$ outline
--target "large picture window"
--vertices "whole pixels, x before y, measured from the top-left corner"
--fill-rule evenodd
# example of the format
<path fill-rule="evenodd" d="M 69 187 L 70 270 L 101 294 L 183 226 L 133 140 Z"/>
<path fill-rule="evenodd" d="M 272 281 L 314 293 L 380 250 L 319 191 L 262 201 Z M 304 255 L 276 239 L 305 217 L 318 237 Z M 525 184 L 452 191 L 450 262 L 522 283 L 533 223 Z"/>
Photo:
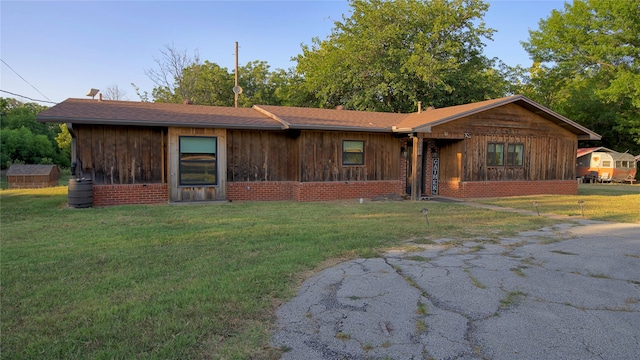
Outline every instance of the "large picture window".
<path fill-rule="evenodd" d="M 217 137 L 195 137 L 185 136 L 179 138 L 180 157 L 179 172 L 179 181 L 180 185 L 217 185 Z"/>
<path fill-rule="evenodd" d="M 350 140 L 343 140 L 342 159 L 342 165 L 364 165 L 364 141 Z"/>
<path fill-rule="evenodd" d="M 523 158 L 524 144 L 507 144 L 507 166 L 523 166 Z"/>
<path fill-rule="evenodd" d="M 500 143 L 488 143 L 487 154 L 487 166 L 504 166 L 504 144 Z"/>

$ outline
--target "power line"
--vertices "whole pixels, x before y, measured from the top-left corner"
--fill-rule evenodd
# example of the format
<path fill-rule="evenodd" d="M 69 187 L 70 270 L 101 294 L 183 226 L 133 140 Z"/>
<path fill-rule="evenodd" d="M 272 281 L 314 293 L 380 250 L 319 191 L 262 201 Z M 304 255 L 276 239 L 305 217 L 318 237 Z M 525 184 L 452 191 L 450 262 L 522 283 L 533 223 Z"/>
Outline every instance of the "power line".
<path fill-rule="evenodd" d="M 45 95 L 33 85 L 29 82 L 23 77 L 19 74 L 9 65 L 2 59 L 0 59 L 0 61 L 4 64 L 11 70 L 19 77 L 28 84 L 40 94 L 46 98 L 49 102 L 53 102 Z"/>
<path fill-rule="evenodd" d="M 8 93 L 9 94 L 23 98 L 27 99 L 32 101 L 49 103 L 53 104 L 57 104 L 56 102 L 43 100 L 35 99 L 25 96 L 0 89 L 0 92 Z"/>

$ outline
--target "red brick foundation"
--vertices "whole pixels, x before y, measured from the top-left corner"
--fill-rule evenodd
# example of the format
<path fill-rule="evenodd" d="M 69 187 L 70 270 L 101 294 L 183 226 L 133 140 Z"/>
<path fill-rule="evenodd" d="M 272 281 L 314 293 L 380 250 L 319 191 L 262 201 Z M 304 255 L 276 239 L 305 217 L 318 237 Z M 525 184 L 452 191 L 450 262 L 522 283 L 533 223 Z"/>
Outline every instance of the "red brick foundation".
<path fill-rule="evenodd" d="M 495 197 L 520 196 L 550 194 L 569 195 L 578 195 L 578 183 L 574 180 L 548 180 L 544 181 L 510 181 L 488 182 L 461 182 L 439 181 L 439 195 L 448 197 L 463 198 L 478 198 Z"/>
<path fill-rule="evenodd" d="M 294 200 L 294 187 L 297 182 L 285 181 L 279 182 L 228 182 L 226 191 L 228 200 L 237 201 L 267 201 L 290 200 Z"/>
<path fill-rule="evenodd" d="M 359 181 L 337 182 L 239 182 L 227 183 L 227 199 L 235 201 L 244 200 L 267 201 L 287 200 L 308 202 L 306 201 L 326 201 L 343 199 L 364 198 L 368 198 L 379 195 L 396 194 L 404 194 L 403 188 L 404 184 L 399 180 L 392 181 Z"/>
<path fill-rule="evenodd" d="M 392 194 L 404 194 L 405 185 L 402 180 L 388 181 L 317 182 L 237 182 L 227 183 L 227 199 L 235 201 L 327 201 L 343 199 L 370 198 L 374 196 Z M 448 197 L 461 198 L 472 198 L 518 196 L 547 194 L 578 195 L 578 183 L 574 180 L 550 180 L 546 181 L 512 181 L 490 182 L 463 182 L 439 181 L 439 195 Z M 105 206 L 116 205 L 168 203 L 168 184 L 125 184 L 123 185 L 93 185 L 93 206 Z"/>
<path fill-rule="evenodd" d="M 127 205 L 128 204 L 143 204 L 168 203 L 168 184 L 157 184 L 130 184 L 108 185 L 93 185 L 93 206 Z"/>

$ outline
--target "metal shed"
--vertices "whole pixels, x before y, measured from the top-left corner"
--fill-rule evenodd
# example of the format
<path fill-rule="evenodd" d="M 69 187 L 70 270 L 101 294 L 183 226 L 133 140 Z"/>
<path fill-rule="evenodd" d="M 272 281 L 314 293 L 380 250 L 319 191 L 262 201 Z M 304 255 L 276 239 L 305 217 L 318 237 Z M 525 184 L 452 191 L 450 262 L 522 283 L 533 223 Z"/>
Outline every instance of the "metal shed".
<path fill-rule="evenodd" d="M 57 186 L 60 176 L 60 171 L 56 165 L 33 165 L 13 164 L 7 171 L 7 179 L 9 189 L 29 188 L 39 188 Z"/>

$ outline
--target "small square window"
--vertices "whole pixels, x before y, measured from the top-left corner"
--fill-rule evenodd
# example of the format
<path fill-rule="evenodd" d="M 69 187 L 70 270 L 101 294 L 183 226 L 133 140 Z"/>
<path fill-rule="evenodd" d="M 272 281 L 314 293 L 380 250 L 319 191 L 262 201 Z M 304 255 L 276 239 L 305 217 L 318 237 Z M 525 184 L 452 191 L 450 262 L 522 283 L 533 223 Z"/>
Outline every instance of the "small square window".
<path fill-rule="evenodd" d="M 342 145 L 342 165 L 364 165 L 364 141 L 348 140 L 344 140 Z"/>

